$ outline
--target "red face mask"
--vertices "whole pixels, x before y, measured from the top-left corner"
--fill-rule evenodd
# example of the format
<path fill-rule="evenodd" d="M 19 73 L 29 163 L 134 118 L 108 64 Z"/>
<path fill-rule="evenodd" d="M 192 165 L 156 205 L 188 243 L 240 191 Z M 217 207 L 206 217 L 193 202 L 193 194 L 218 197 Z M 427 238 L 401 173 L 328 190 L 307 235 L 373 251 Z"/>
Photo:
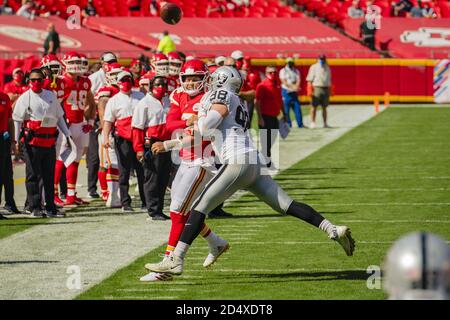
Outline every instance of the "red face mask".
<path fill-rule="evenodd" d="M 39 82 L 31 82 L 30 80 L 30 87 L 33 92 L 37 93 L 41 91 L 43 87 L 43 81 Z"/>
<path fill-rule="evenodd" d="M 126 92 L 130 92 L 132 88 L 132 83 L 130 81 L 126 81 L 124 82 L 119 82 L 119 87 L 121 91 Z"/>
<path fill-rule="evenodd" d="M 273 82 L 275 81 L 275 75 L 274 73 L 270 73 L 266 75 L 267 79 L 268 79 Z"/>
<path fill-rule="evenodd" d="M 16 73 L 13 78 L 14 80 L 15 81 L 19 83 L 21 83 L 23 81 L 24 77 L 25 76 L 21 73 Z"/>
<path fill-rule="evenodd" d="M 167 91 L 168 90 L 164 87 L 156 87 L 152 89 L 152 94 L 156 99 L 160 100 L 166 95 Z"/>
<path fill-rule="evenodd" d="M 237 60 L 236 63 L 236 67 L 239 71 L 241 69 L 243 65 L 243 61 L 241 60 Z"/>

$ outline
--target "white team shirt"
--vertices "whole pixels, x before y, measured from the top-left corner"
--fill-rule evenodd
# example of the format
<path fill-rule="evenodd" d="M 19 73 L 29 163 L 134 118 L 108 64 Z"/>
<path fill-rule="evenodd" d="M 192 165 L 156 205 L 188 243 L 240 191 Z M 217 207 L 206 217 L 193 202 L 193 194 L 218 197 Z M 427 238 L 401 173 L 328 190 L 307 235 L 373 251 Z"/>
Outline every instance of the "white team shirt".
<path fill-rule="evenodd" d="M 146 94 L 144 98 L 140 100 L 138 104 L 134 108 L 132 122 L 132 127 L 142 130 L 144 130 L 149 127 L 159 126 L 165 124 L 166 120 L 167 113 L 166 109 L 170 106 L 170 99 L 166 96 L 160 101 L 152 96 L 151 94 Z"/>
<path fill-rule="evenodd" d="M 43 89 L 41 93 L 36 93 L 29 89 L 22 94 L 16 101 L 13 113 L 13 120 L 16 121 L 21 122 L 25 120 L 41 121 L 46 122 L 48 127 L 57 127 L 56 122 L 64 116 L 64 111 L 60 104 L 56 95 L 53 91 Z"/>
<path fill-rule="evenodd" d="M 144 96 L 144 94 L 140 92 L 132 91 L 129 96 L 121 92 L 118 93 L 109 99 L 105 107 L 104 120 L 113 123 L 117 120 L 128 118 L 133 116 L 133 111 L 135 107 Z"/>
<path fill-rule="evenodd" d="M 279 77 L 281 79 L 292 85 L 298 82 L 299 84 L 300 80 L 300 74 L 299 70 L 295 68 L 293 69 L 292 69 L 287 66 L 280 70 Z M 283 84 L 282 83 L 282 88 L 288 91 L 289 92 L 296 92 L 296 90 L 293 90 L 287 87 Z"/>
<path fill-rule="evenodd" d="M 100 88 L 106 85 L 107 81 L 106 80 L 106 75 L 103 69 L 104 68 L 99 69 L 99 70 L 92 74 L 88 77 L 91 82 L 91 92 L 95 95 Z"/>
<path fill-rule="evenodd" d="M 250 152 L 256 152 L 257 150 L 254 146 L 247 127 L 249 120 L 247 109 L 243 103 L 242 99 L 230 91 L 223 89 L 216 90 L 207 92 L 202 98 L 200 102 L 200 106 L 198 114 L 199 118 L 205 117 L 213 104 L 222 104 L 226 106 L 229 113 L 222 121 L 216 129 L 215 134 L 210 137 L 213 148 L 222 163 L 228 162 Z"/>

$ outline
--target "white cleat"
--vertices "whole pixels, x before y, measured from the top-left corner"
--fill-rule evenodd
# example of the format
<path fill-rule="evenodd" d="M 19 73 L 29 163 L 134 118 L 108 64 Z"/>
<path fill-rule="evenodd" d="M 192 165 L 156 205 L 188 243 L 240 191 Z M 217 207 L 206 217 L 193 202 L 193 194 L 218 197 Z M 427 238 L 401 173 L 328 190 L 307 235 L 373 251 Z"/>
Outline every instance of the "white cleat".
<path fill-rule="evenodd" d="M 352 256 L 355 248 L 355 240 L 352 238 L 350 229 L 346 226 L 336 226 L 335 230 L 333 230 L 333 235 L 329 237 L 333 240 L 337 241 L 343 248 L 347 255 L 348 256 Z"/>
<path fill-rule="evenodd" d="M 229 246 L 228 242 L 224 240 L 222 244 L 213 248 L 210 247 L 210 251 L 203 264 L 203 267 L 207 268 L 214 264 L 219 257 L 225 252 L 229 249 L 230 246 Z"/>
<path fill-rule="evenodd" d="M 179 275 L 183 272 L 183 268 L 184 260 L 177 256 L 172 255 L 168 258 L 164 258 L 161 262 L 153 264 L 151 263 L 146 264 L 145 267 L 146 268 L 151 271 L 161 273 L 166 273 L 175 275 Z"/>
<path fill-rule="evenodd" d="M 173 276 L 169 274 L 163 273 L 151 272 L 146 275 L 140 278 L 140 281 L 143 282 L 148 282 L 165 281 L 169 281 L 173 279 Z"/>

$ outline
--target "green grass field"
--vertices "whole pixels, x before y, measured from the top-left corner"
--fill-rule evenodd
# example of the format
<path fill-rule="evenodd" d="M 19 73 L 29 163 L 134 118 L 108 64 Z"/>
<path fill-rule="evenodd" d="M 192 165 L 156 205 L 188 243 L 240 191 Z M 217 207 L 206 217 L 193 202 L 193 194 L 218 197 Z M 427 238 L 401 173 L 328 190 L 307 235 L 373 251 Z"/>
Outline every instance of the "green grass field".
<path fill-rule="evenodd" d="M 385 299 L 383 290 L 369 290 L 365 284 L 369 275 L 366 271 L 369 265 L 380 265 L 389 246 L 400 236 L 408 232 L 422 230 L 434 232 L 450 240 L 450 165 L 450 108 L 402 108 L 389 109 L 277 176 L 277 181 L 295 199 L 313 206 L 332 222 L 350 226 L 357 243 L 355 255 L 348 258 L 338 244 L 328 239 L 325 233 L 303 222 L 287 216 L 281 216 L 251 195 L 245 195 L 226 208 L 236 215 L 232 219 L 206 220 L 212 229 L 230 242 L 231 247 L 210 270 L 203 270 L 202 263 L 208 251 L 205 240 L 197 239 L 188 254 L 183 275 L 169 282 L 141 283 L 138 278 L 145 274 L 144 263 L 160 261 L 164 246 L 150 252 L 79 296 L 78 299 L 215 299 Z"/>

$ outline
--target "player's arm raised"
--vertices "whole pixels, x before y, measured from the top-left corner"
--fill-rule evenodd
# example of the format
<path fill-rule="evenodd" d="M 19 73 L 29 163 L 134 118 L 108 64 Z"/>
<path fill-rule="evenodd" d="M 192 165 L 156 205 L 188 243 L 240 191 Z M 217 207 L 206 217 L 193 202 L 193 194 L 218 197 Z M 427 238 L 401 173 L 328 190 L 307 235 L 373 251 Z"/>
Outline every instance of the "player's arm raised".
<path fill-rule="evenodd" d="M 224 118 L 228 115 L 229 112 L 227 106 L 224 104 L 214 103 L 207 112 L 203 113 L 199 113 L 198 127 L 199 131 L 202 136 L 207 136 L 211 135 L 212 131 L 216 129 L 220 124 Z"/>

